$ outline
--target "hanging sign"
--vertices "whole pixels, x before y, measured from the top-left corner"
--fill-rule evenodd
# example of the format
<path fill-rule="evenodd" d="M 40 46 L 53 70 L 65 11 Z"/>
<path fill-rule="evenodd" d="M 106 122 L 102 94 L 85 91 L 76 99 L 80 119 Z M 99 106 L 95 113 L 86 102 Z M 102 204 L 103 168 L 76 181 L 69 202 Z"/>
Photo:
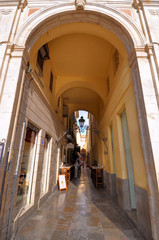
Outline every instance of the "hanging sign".
<path fill-rule="evenodd" d="M 58 177 L 58 181 L 59 189 L 60 191 L 64 189 L 66 189 L 67 191 L 67 187 L 65 174 L 59 174 Z"/>

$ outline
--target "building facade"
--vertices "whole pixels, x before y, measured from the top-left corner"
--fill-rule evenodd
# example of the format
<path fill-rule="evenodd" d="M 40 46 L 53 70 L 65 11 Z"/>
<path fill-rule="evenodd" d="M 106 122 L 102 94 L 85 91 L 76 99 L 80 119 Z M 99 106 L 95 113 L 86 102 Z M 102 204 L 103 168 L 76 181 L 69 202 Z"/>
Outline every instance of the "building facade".
<path fill-rule="evenodd" d="M 80 110 L 85 110 L 92 114 L 95 120 L 89 122 L 102 134 L 102 138 L 90 131 L 87 145 L 87 149 L 104 168 L 105 182 L 105 189 L 117 202 L 124 212 L 132 211 L 136 212 L 138 229 L 146 239 L 159 240 L 159 191 L 158 187 L 159 177 L 159 112 L 158 108 L 159 100 L 159 76 L 159 1 L 133 0 L 135 1 L 119 0 L 115 1 L 111 0 L 104 1 L 86 0 L 52 1 L 42 0 L 6 1 L 0 0 L 0 141 L 0 236 L 1 240 L 12 238 L 33 212 L 38 210 L 41 205 L 56 188 L 59 165 L 66 160 L 67 141 L 64 137 L 68 129 L 72 129 L 75 121 L 73 112 Z M 107 140 L 108 151 L 106 152 L 104 139 Z"/>

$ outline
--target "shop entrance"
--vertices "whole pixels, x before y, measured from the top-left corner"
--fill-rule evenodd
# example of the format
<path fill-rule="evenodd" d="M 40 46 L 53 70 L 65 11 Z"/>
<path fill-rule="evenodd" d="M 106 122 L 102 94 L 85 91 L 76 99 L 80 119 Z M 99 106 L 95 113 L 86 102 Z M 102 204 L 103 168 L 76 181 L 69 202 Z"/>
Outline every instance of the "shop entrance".
<path fill-rule="evenodd" d="M 29 123 L 26 131 L 26 135 L 25 139 L 23 156 L 21 164 L 21 168 L 20 171 L 18 188 L 17 197 L 17 201 L 16 203 L 18 208 L 23 207 L 31 202 L 31 195 L 33 178 L 35 161 L 36 156 L 37 138 L 38 129 L 31 124 Z"/>

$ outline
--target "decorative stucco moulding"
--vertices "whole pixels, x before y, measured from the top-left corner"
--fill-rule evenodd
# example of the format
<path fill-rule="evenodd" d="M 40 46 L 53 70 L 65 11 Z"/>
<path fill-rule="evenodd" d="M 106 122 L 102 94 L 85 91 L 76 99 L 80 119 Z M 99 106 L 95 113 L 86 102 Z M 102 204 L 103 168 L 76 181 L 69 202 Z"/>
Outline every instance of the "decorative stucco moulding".
<path fill-rule="evenodd" d="M 84 10 L 84 7 L 86 3 L 86 0 L 75 0 L 75 4 L 76 10 Z"/>

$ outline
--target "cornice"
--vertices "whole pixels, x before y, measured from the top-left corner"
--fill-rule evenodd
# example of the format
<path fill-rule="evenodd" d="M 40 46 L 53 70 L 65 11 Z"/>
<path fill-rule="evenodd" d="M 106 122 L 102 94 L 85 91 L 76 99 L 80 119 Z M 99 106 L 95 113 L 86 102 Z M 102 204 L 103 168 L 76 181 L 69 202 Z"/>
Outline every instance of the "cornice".
<path fill-rule="evenodd" d="M 4 0 L 0 0 L 0 8 L 1 6 L 4 7 L 9 7 L 18 6 L 19 4 L 19 0 L 13 0 L 15 1 L 10 0 L 6 1 Z"/>
<path fill-rule="evenodd" d="M 101 4 L 115 7 L 120 8 L 132 7 L 133 0 L 129 1 L 129 0 L 110 1 L 106 0 L 107 1 L 101 0 L 103 1 L 97 1 L 87 0 L 87 2 L 98 4 Z M 56 4 L 66 4 L 64 3 L 68 4 L 68 1 L 65 0 L 53 1 L 46 0 L 46 1 L 29 0 L 27 1 L 28 3 L 28 7 L 33 8 L 31 7 L 36 7 L 40 8 L 53 5 Z M 70 0 L 69 3 L 74 3 L 74 0 Z"/>
<path fill-rule="evenodd" d="M 159 7 L 159 0 L 154 1 L 156 0 L 151 1 L 141 0 L 133 0 L 133 5 L 132 6 L 137 9 L 140 7 L 140 8 L 147 7 Z"/>
<path fill-rule="evenodd" d="M 128 57 L 129 64 L 130 68 L 135 67 L 136 67 L 137 59 L 143 58 L 143 59 L 145 58 L 146 60 L 148 55 L 146 49 L 146 45 L 144 46 L 139 46 L 134 48 L 132 52 L 131 51 Z"/>
<path fill-rule="evenodd" d="M 0 14 L 5 15 L 9 15 L 12 11 L 12 9 L 0 8 Z"/>
<path fill-rule="evenodd" d="M 41 1 L 31 0 L 26 1 L 28 2 L 28 7 L 31 8 L 35 8 L 35 7 L 39 8 L 48 7 L 54 5 L 64 4 L 68 4 L 68 1 L 66 0 L 62 0 L 56 1 L 58 0 L 52 1 L 47 0 L 45 1 Z M 69 3 L 74 3 L 74 0 L 70 0 Z"/>
<path fill-rule="evenodd" d="M 154 7 L 155 6 L 159 6 L 159 0 L 154 0 L 152 1 L 148 0 L 150 1 L 144 0 L 139 0 L 140 5 L 145 6 Z"/>
<path fill-rule="evenodd" d="M 159 0 L 152 0 L 154 1 L 148 0 L 150 1 L 144 0 L 138 0 L 141 2 L 148 5 L 155 4 L 159 4 Z"/>
<path fill-rule="evenodd" d="M 106 0 L 101 0 L 103 1 L 96 0 L 98 1 L 91 1 L 94 3 L 99 3 L 104 2 L 108 4 L 132 4 L 133 0 L 129 1 L 131 0 L 115 0 L 117 1 L 110 0 L 112 1 Z M 48 4 L 52 4 L 54 2 L 47 0 L 40 0 L 42 1 L 34 0 L 28 0 L 28 4 L 46 4 L 44 5 Z M 68 4 L 68 1 L 64 0 L 58 0 L 60 1 L 55 0 L 58 2 L 67 2 Z M 71 2 L 70 0 L 69 2 Z"/>
<path fill-rule="evenodd" d="M 28 3 L 27 4 L 27 0 L 20 0 L 14 1 L 8 0 L 10 1 L 4 1 L 0 0 L 0 10 L 2 6 L 5 10 L 7 8 L 11 8 L 15 7 L 24 9 Z"/>
<path fill-rule="evenodd" d="M 97 3 L 111 5 L 118 5 L 122 6 L 125 5 L 123 6 L 129 5 L 127 6 L 131 5 L 132 7 L 133 0 L 129 1 L 125 0 L 127 1 L 122 0 L 116 1 L 103 1 L 105 0 L 99 1 L 90 1 L 92 0 L 86 2 L 88 2 Z"/>
<path fill-rule="evenodd" d="M 151 15 L 158 15 L 159 17 L 159 8 L 157 9 L 150 9 L 148 10 Z"/>

